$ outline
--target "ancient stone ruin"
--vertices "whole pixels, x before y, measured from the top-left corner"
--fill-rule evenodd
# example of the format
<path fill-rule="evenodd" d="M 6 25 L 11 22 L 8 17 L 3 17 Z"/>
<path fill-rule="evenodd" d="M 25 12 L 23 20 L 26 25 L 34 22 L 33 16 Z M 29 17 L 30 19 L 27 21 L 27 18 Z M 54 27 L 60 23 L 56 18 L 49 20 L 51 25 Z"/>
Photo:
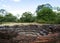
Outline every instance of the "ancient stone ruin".
<path fill-rule="evenodd" d="M 46 25 L 21 25 L 7 26 L 0 26 L 0 43 L 60 43 L 60 25 L 55 25 L 50 24 Z"/>

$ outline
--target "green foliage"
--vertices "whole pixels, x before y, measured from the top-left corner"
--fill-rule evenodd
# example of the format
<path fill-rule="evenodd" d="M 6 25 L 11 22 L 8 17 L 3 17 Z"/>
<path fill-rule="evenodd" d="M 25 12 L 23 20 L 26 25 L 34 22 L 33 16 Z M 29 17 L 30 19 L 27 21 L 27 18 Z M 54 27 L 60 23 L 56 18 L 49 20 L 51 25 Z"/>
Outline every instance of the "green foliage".
<path fill-rule="evenodd" d="M 52 6 L 49 4 L 41 4 L 43 5 L 38 5 L 35 13 L 36 13 L 36 16 L 34 15 L 30 12 L 24 12 L 22 15 L 22 17 L 21 15 L 19 20 L 17 17 L 18 16 L 19 18 L 19 15 L 15 16 L 13 14 L 9 13 L 5 10 L 4 9 L 0 9 L 0 23 L 5 22 L 32 22 L 45 23 L 51 24 L 55 23 L 56 24 L 60 24 L 60 12 L 57 13 L 53 11 Z M 59 11 L 60 11 L 60 7 L 56 7 L 56 10 Z"/>
<path fill-rule="evenodd" d="M 37 10 L 36 14 L 37 12 L 37 22 L 42 23 L 55 23 L 56 18 L 55 20 L 56 17 L 56 14 L 57 13 L 53 12 L 52 7 L 50 4 L 43 4 L 38 6 L 36 12 Z"/>
<path fill-rule="evenodd" d="M 60 24 L 60 11 L 58 14 L 57 12 L 56 23 L 59 24 Z"/>
<path fill-rule="evenodd" d="M 17 17 L 13 16 L 13 14 L 9 13 L 8 14 L 4 15 L 6 16 L 0 15 L 0 23 L 7 22 L 17 22 Z"/>
<path fill-rule="evenodd" d="M 32 13 L 28 12 L 24 12 L 26 13 L 23 13 L 22 17 L 20 18 L 21 22 L 33 22 L 34 21 L 34 17 L 33 17 Z"/>
<path fill-rule="evenodd" d="M 18 18 L 12 15 L 14 14 L 8 13 L 9 14 L 5 15 L 4 19 L 6 19 L 3 21 L 8 22 L 16 22 L 17 19 Z"/>
<path fill-rule="evenodd" d="M 53 22 L 54 21 L 56 16 L 55 12 L 52 11 L 52 9 L 45 7 L 43 8 L 39 11 L 37 13 L 37 19 L 39 20 L 43 20 L 47 22 L 45 23 L 48 23 L 52 21 Z"/>
<path fill-rule="evenodd" d="M 36 12 L 40 11 L 41 9 L 45 7 L 48 8 L 52 9 L 52 6 L 51 5 L 47 3 L 47 4 L 38 5 Z"/>
<path fill-rule="evenodd" d="M 0 17 L 0 23 L 1 25 L 4 20 L 4 18 L 1 14 Z"/>

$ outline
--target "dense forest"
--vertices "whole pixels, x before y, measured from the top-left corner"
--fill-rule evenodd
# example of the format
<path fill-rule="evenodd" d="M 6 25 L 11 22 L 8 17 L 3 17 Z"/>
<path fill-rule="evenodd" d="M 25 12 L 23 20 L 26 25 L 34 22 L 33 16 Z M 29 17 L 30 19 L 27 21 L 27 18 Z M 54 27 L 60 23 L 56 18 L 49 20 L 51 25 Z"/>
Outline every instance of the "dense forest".
<path fill-rule="evenodd" d="M 12 13 L 9 12 L 4 9 L 0 9 L 0 23 L 3 23 L 3 22 L 22 22 L 22 23 L 25 23 L 28 22 L 29 24 L 30 22 L 37 22 L 37 23 L 46 23 L 46 24 L 60 24 L 60 12 L 59 12 L 60 11 L 60 7 L 53 7 L 50 4 L 42 4 L 42 5 L 38 5 L 35 12 L 35 14 L 32 14 L 31 12 L 24 12 L 21 17 L 19 18 L 18 17 L 13 15 Z M 55 9 L 56 11 L 54 11 Z M 36 15 L 35 15 L 36 14 Z"/>

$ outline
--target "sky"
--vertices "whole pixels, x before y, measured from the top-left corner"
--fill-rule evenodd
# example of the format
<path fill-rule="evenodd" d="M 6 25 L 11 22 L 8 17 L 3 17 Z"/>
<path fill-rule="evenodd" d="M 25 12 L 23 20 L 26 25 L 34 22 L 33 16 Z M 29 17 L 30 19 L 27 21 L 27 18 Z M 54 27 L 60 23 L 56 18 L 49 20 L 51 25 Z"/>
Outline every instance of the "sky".
<path fill-rule="evenodd" d="M 35 13 L 37 6 L 43 4 L 49 3 L 50 4 L 54 7 L 55 6 L 60 6 L 60 0 L 0 0 L 0 9 L 4 9 L 9 12 L 15 15 L 20 14 L 18 15 L 22 15 L 22 13 L 30 11 L 29 12 Z"/>

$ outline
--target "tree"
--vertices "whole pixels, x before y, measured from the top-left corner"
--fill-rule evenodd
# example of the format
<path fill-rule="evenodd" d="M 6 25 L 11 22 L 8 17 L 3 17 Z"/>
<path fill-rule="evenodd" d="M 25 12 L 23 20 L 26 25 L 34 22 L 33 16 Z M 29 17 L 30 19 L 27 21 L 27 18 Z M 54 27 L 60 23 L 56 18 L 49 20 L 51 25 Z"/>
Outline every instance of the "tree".
<path fill-rule="evenodd" d="M 42 22 L 43 20 L 44 21 L 48 23 L 50 22 L 53 23 L 53 21 L 54 21 L 56 16 L 55 12 L 52 11 L 52 9 L 45 7 L 43 8 L 38 12 L 37 13 L 37 18 L 38 20 Z M 47 22 L 47 21 L 48 21 L 49 22 Z M 41 21 L 41 20 L 42 20 L 42 21 Z"/>
<path fill-rule="evenodd" d="M 8 13 L 7 12 L 5 9 L 0 9 L 0 14 L 4 16 Z"/>
<path fill-rule="evenodd" d="M 60 11 L 60 7 L 57 7 L 57 11 Z"/>
<path fill-rule="evenodd" d="M 43 5 L 38 5 L 36 12 L 37 12 L 43 8 L 45 6 Z"/>
<path fill-rule="evenodd" d="M 52 6 L 51 5 L 47 3 L 47 4 L 38 5 L 36 12 L 40 11 L 42 8 L 46 7 L 52 9 Z"/>
<path fill-rule="evenodd" d="M 59 24 L 60 24 L 60 11 L 58 14 L 57 12 L 56 23 Z"/>
<path fill-rule="evenodd" d="M 60 11 L 60 7 L 54 7 L 54 10 Z"/>
<path fill-rule="evenodd" d="M 8 14 L 4 16 L 4 21 L 7 22 L 16 22 L 17 21 L 17 17 L 15 16 L 12 15 L 14 14 L 9 13 Z"/>
<path fill-rule="evenodd" d="M 0 17 L 0 23 L 4 22 L 4 18 L 1 14 Z"/>
<path fill-rule="evenodd" d="M 23 14 L 21 18 L 20 17 L 21 22 L 33 22 L 34 20 L 34 18 L 31 12 L 26 12 L 24 13 Z"/>

